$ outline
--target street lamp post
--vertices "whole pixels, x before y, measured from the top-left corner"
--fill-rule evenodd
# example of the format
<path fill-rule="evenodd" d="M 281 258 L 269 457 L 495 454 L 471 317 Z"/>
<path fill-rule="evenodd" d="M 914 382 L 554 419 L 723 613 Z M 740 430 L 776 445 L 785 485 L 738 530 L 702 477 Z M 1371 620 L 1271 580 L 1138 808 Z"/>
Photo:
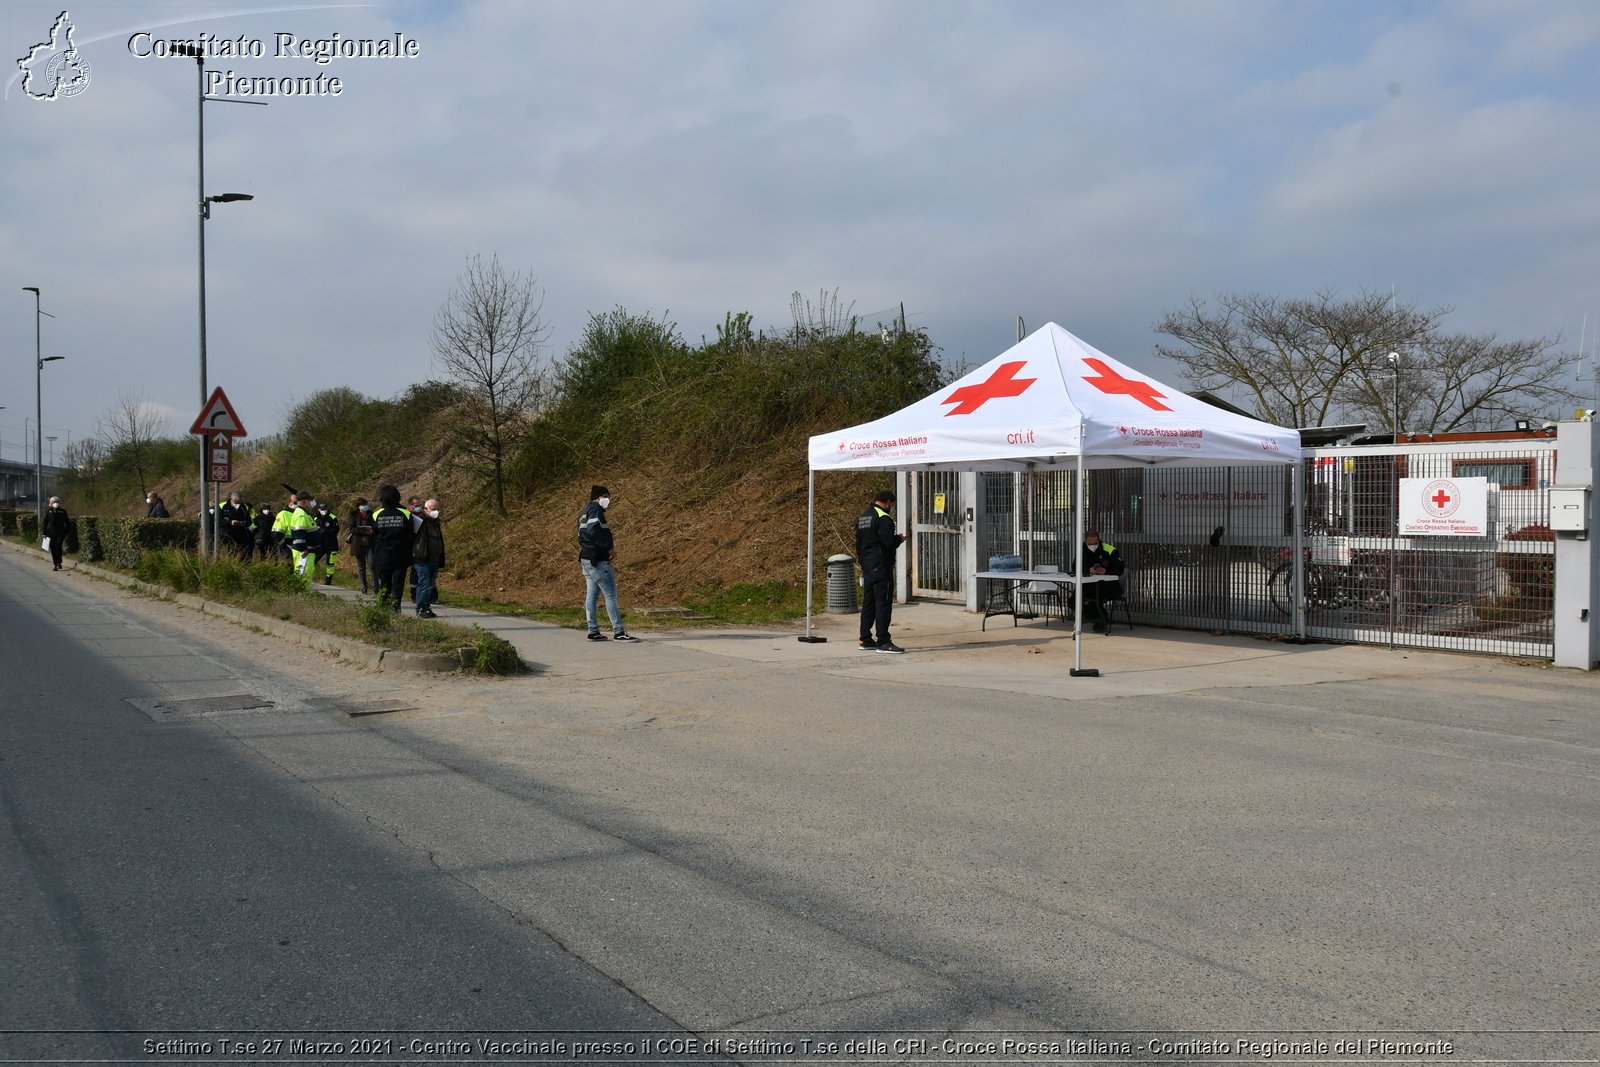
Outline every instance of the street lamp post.
<path fill-rule="evenodd" d="M 55 356 L 45 359 L 41 357 L 41 317 L 55 317 L 43 312 L 40 306 L 41 293 L 39 287 L 29 286 L 22 289 L 34 293 L 36 309 L 36 413 L 34 430 L 38 438 L 35 442 L 36 486 L 36 511 L 38 523 L 43 524 L 42 468 L 42 367 L 44 362 L 58 360 L 64 357 Z"/>
<path fill-rule="evenodd" d="M 45 437 L 50 445 L 50 450 L 49 454 L 50 458 L 50 466 L 55 467 L 53 455 L 53 446 L 58 437 L 53 435 Z"/>
<path fill-rule="evenodd" d="M 1392 351 L 1387 356 L 1392 372 L 1391 411 L 1392 429 L 1395 454 L 1390 456 L 1391 478 L 1390 505 L 1391 509 L 1391 547 L 1389 557 L 1390 596 L 1389 647 L 1393 651 L 1395 631 L 1399 619 L 1397 602 L 1398 584 L 1398 498 L 1399 459 L 1398 448 L 1401 439 L 1399 395 L 1401 360 L 1400 353 Z"/>
<path fill-rule="evenodd" d="M 204 409 L 209 397 L 207 377 L 206 277 L 205 256 L 205 224 L 210 216 L 210 204 L 252 200 L 250 194 L 228 193 L 208 197 L 205 192 L 204 165 L 204 105 L 206 101 L 266 105 L 266 101 L 238 100 L 207 96 L 205 90 L 204 49 L 197 45 L 181 42 L 174 45 L 171 54 L 184 58 L 193 58 L 197 64 L 197 125 L 198 211 L 197 234 L 198 256 L 198 312 L 199 396 L 200 410 Z M 220 551 L 220 529 L 215 517 L 210 515 L 209 472 L 209 436 L 199 435 L 200 494 L 200 518 L 203 550 L 215 555 Z M 213 536 L 209 540 L 204 536 L 208 520 Z"/>

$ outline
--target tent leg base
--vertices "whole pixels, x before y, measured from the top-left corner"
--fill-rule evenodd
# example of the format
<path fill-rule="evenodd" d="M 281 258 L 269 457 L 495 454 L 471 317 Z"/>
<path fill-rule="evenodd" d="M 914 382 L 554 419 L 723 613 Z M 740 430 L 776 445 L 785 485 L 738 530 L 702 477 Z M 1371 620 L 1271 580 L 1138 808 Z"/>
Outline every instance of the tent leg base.
<path fill-rule="evenodd" d="M 799 642 L 813 644 L 826 643 L 828 639 L 825 637 L 813 635 L 800 635 L 797 639 Z"/>
<path fill-rule="evenodd" d="M 1098 677 L 1100 674 L 1099 670 L 1095 668 L 1073 668 L 1069 670 L 1070 677 Z"/>

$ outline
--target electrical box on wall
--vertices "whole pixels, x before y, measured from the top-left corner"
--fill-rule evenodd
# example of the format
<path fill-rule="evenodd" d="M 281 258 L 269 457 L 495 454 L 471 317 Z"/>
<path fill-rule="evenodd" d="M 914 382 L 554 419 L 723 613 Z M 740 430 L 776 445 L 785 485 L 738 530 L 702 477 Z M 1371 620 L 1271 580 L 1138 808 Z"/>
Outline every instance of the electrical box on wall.
<path fill-rule="evenodd" d="M 1549 528 L 1555 532 L 1588 532 L 1588 503 L 1589 489 L 1585 487 L 1551 487 L 1549 491 Z"/>

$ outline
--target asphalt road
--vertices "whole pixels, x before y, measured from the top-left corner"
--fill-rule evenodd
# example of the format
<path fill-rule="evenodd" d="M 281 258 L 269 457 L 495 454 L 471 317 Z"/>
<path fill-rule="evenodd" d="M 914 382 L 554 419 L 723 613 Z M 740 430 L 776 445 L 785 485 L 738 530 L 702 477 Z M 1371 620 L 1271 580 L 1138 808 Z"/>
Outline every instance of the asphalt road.
<path fill-rule="evenodd" d="M 515 619 L 504 627 L 542 674 L 495 682 L 374 675 L 0 552 L 0 630 L 12 676 L 0 718 L 0 906 L 21 920 L 0 938 L 0 973 L 25 975 L 20 991 L 0 993 L 0 1029 L 523 1031 L 679 1028 L 703 1040 L 836 1034 L 922 1035 L 929 1047 L 816 1057 L 815 1062 L 997 1062 L 937 1043 L 1008 1032 L 1143 1043 L 1131 1057 L 1188 1063 L 1160 1041 L 1452 1040 L 1454 1052 L 1407 1062 L 1593 1060 L 1600 1051 L 1600 719 L 1596 677 L 1478 657 L 1210 642 L 1205 669 L 1163 666 L 1168 635 L 1148 630 L 1096 644 L 1097 663 L 1142 663 L 1094 688 L 1050 682 L 1039 629 L 973 635 L 972 620 L 907 609 L 896 629 L 911 655 L 885 658 L 752 633 L 657 634 L 630 648 Z M 181 700 L 253 695 L 269 707 L 209 711 Z M 1329 1062 L 1269 1048 L 1231 1062 Z M 353 719 L 354 704 L 402 709 Z"/>
<path fill-rule="evenodd" d="M 672 1031 L 672 1023 L 525 921 L 439 870 L 425 852 L 409 848 L 218 727 L 230 716 L 268 718 L 280 734 L 331 728 L 346 736 L 346 772 L 361 775 L 378 740 L 307 705 L 304 692 L 258 665 L 105 601 L 9 554 L 0 558 L 0 646 L 5 649 L 6 679 L 0 705 L 0 980 L 0 1031 L 91 1031 L 0 1037 L 8 1063 L 61 1056 L 153 1062 L 143 1043 L 297 1038 L 352 1041 L 369 1034 L 641 1029 Z M 201 715 L 180 702 L 201 695 L 267 695 L 270 709 Z"/>

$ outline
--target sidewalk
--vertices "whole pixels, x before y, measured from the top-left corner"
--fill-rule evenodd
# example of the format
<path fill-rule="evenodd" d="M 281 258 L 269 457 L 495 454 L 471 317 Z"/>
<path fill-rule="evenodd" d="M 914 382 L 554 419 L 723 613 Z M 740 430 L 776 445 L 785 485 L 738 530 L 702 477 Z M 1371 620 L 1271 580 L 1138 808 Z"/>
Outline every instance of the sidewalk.
<path fill-rule="evenodd" d="M 1012 627 L 1010 618 L 997 619 L 994 630 L 980 631 L 981 617 L 952 604 L 927 601 L 895 606 L 893 633 L 907 655 L 884 656 L 858 651 L 856 615 L 814 615 L 812 633 L 829 639 L 823 644 L 800 643 L 804 620 L 788 628 L 652 629 L 631 645 L 587 641 L 582 632 L 543 622 L 435 604 L 440 620 L 482 627 L 508 640 L 531 666 L 551 677 L 590 680 L 701 671 L 756 664 L 995 693 L 1013 693 L 1072 700 L 1099 700 L 1213 689 L 1315 684 L 1336 681 L 1460 672 L 1464 665 L 1499 661 L 1494 657 L 1330 644 L 1295 645 L 1243 636 L 1214 637 L 1200 632 L 1142 627 L 1083 636 L 1082 663 L 1102 671 L 1098 678 L 1070 678 L 1074 657 L 1071 631 L 1036 620 Z M 326 594 L 355 599 L 355 589 L 318 586 Z"/>

